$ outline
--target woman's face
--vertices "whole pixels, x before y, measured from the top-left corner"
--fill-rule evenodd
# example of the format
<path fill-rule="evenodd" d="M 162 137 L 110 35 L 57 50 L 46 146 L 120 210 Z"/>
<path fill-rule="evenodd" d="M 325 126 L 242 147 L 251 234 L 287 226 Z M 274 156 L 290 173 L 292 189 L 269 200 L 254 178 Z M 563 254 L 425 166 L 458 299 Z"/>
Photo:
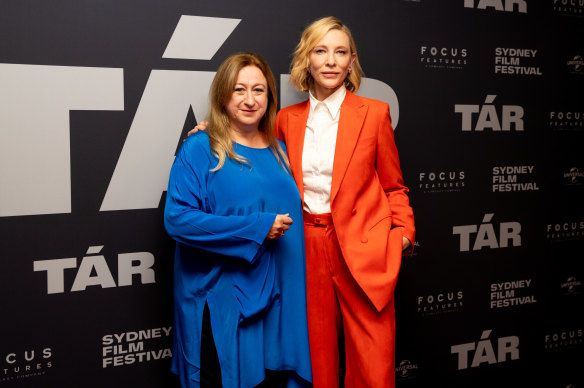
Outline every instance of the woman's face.
<path fill-rule="evenodd" d="M 309 55 L 310 67 L 310 72 L 314 80 L 314 93 L 316 98 L 322 101 L 339 88 L 343 83 L 348 74 L 350 68 L 355 59 L 356 54 L 351 54 L 349 38 L 345 32 L 337 29 L 331 29 L 327 33 L 316 45 L 311 51 Z"/>
<path fill-rule="evenodd" d="M 250 65 L 245 67 L 240 70 L 230 99 L 226 106 L 226 110 L 230 120 L 232 128 L 251 130 L 257 130 L 260 121 L 266 111 L 268 103 L 268 90 L 267 81 L 261 70 L 258 67 Z"/>

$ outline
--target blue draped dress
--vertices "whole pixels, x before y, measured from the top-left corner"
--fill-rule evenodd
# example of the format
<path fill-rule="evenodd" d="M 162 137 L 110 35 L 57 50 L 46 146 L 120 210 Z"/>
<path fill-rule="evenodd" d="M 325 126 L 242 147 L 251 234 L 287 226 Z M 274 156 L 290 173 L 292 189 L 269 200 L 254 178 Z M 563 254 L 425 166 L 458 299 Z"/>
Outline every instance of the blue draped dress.
<path fill-rule="evenodd" d="M 220 364 L 223 387 L 254 387 L 265 379 L 265 370 L 288 371 L 288 387 L 310 386 L 311 375 L 306 310 L 305 255 L 301 201 L 293 178 L 276 159 L 270 148 L 251 148 L 234 143 L 235 152 L 249 160 L 250 166 L 228 159 L 219 171 L 211 171 L 219 161 L 211 152 L 208 135 L 202 130 L 183 142 L 170 173 L 164 217 L 166 230 L 176 242 L 174 276 L 174 334 L 172 371 L 179 375 L 182 387 L 199 387 L 202 318 L 204 305 L 208 304 L 211 325 Z M 265 239 L 277 215 L 289 213 L 294 222 L 284 236 L 274 241 Z"/>

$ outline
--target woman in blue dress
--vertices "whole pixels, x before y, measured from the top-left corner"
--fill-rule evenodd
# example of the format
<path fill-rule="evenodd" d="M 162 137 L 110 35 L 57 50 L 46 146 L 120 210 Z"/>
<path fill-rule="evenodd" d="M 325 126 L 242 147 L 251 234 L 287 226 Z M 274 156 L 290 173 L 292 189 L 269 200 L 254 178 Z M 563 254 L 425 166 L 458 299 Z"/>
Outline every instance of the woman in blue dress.
<path fill-rule="evenodd" d="M 256 54 L 240 53 L 230 57 L 220 66 L 212 85 L 207 131 L 201 131 L 184 142 L 178 152 L 170 174 L 164 219 L 166 229 L 171 237 L 176 240 L 174 297 L 175 319 L 172 371 L 179 375 L 182 387 L 233 387 L 276 386 L 301 387 L 310 385 L 311 375 L 306 313 L 305 258 L 301 202 L 297 188 L 290 172 L 284 144 L 275 138 L 274 123 L 277 106 L 275 80 L 266 62 Z"/>

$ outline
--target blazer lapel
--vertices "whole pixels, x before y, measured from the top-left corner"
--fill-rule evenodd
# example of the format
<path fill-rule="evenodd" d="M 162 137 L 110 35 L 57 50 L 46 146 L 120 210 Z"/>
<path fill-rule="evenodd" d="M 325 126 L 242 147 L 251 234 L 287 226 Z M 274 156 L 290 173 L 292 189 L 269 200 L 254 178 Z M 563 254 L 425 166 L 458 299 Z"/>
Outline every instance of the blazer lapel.
<path fill-rule="evenodd" d="M 346 96 L 341 106 L 333 166 L 333 172 L 331 190 L 331 204 L 332 204 L 342 181 L 355 148 L 359 135 L 361 131 L 368 107 L 362 101 L 348 90 Z"/>
<path fill-rule="evenodd" d="M 310 107 L 308 99 L 304 104 L 299 106 L 299 108 L 289 113 L 288 121 L 288 130 L 286 134 L 286 145 L 293 175 L 299 191 L 301 198 L 303 202 L 303 184 L 302 161 L 302 155 L 306 128 Z"/>

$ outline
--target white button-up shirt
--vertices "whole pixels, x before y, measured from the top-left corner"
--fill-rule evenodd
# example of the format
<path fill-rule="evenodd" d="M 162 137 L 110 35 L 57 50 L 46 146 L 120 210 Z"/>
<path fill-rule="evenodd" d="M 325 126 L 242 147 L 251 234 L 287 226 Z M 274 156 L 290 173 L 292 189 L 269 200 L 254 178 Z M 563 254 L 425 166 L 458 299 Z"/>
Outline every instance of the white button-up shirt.
<path fill-rule="evenodd" d="M 304 210 L 311 214 L 331 213 L 330 201 L 333 165 L 341 105 L 346 95 L 346 89 L 343 84 L 339 89 L 323 101 L 318 101 L 310 92 L 310 108 L 305 135 L 302 159 L 302 163 L 304 194 Z"/>

